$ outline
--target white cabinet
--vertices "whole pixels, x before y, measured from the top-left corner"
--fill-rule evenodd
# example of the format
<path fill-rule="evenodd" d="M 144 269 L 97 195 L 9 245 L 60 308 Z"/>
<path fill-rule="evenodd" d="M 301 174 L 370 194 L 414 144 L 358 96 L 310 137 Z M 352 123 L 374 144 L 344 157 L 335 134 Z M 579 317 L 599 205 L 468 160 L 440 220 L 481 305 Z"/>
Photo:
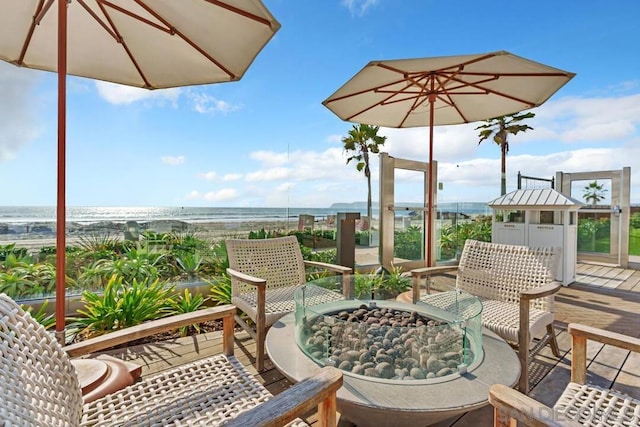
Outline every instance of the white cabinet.
<path fill-rule="evenodd" d="M 577 256 L 577 211 L 583 204 L 552 189 L 537 189 L 535 190 L 517 190 L 492 201 L 487 204 L 493 209 L 492 234 L 492 241 L 496 243 L 522 245 L 532 247 L 554 247 L 558 249 L 558 256 L 556 260 L 556 279 L 566 286 L 575 281 Z"/>

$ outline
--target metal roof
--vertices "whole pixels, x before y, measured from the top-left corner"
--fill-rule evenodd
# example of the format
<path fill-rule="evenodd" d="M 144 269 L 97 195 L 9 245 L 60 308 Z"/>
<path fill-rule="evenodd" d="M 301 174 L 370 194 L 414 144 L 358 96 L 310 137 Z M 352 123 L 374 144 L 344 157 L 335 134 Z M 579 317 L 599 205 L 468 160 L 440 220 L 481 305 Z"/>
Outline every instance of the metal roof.
<path fill-rule="evenodd" d="M 508 208 L 523 207 L 542 207 L 569 208 L 573 207 L 577 209 L 584 205 L 582 202 L 567 196 L 551 188 L 544 189 L 522 189 L 516 190 L 493 200 L 486 204 L 493 208 L 510 207 Z"/>

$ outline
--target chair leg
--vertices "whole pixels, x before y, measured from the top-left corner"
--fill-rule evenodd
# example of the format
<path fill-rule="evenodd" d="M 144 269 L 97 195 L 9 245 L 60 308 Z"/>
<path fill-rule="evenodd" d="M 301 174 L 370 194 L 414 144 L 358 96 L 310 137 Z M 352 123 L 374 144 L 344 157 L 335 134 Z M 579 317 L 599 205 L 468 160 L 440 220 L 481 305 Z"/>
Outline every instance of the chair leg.
<path fill-rule="evenodd" d="M 259 319 L 256 325 L 256 360 L 255 365 L 258 372 L 264 371 L 265 348 L 266 328 L 264 322 L 260 322 Z"/>
<path fill-rule="evenodd" d="M 558 344 L 553 323 L 551 323 L 547 325 L 547 332 L 550 336 L 549 343 L 551 347 L 552 351 L 552 352 L 556 357 L 560 357 L 560 353 Z"/>
<path fill-rule="evenodd" d="M 521 368 L 521 372 L 519 381 L 518 386 L 519 391 L 524 394 L 528 394 L 529 390 L 529 386 L 528 369 L 530 358 L 529 351 L 529 347 L 528 343 L 520 343 L 518 349 L 518 354 L 520 362 Z"/>

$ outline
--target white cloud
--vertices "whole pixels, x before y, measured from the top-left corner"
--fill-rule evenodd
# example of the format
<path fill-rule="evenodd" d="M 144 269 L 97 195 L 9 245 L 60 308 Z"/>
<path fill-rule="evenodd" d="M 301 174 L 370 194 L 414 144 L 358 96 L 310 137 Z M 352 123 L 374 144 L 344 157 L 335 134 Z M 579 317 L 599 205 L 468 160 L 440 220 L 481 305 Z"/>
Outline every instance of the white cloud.
<path fill-rule="evenodd" d="M 330 135 L 326 138 L 327 142 L 334 144 L 342 144 L 342 138 L 344 137 L 343 135 L 333 134 L 334 135 Z"/>
<path fill-rule="evenodd" d="M 173 166 L 177 166 L 183 164 L 186 160 L 185 156 L 181 155 L 177 156 L 165 156 L 161 157 L 161 161 L 166 164 Z"/>
<path fill-rule="evenodd" d="M 273 181 L 287 179 L 291 176 L 291 170 L 288 168 L 272 168 L 251 172 L 246 174 L 244 179 L 248 182 L 254 182 Z"/>
<path fill-rule="evenodd" d="M 198 177 L 205 180 L 212 181 L 216 179 L 217 177 L 217 173 L 213 171 L 209 171 L 209 172 L 202 173 L 198 173 Z"/>
<path fill-rule="evenodd" d="M 262 150 L 260 151 L 255 151 L 250 153 L 249 156 L 252 159 L 261 162 L 264 166 L 269 167 L 276 167 L 284 165 L 288 163 L 290 159 L 290 154 L 285 152 L 286 153 L 278 153 L 271 151 Z"/>
<path fill-rule="evenodd" d="M 213 202 L 218 202 L 229 201 L 234 199 L 238 197 L 238 193 L 237 190 L 228 188 L 229 189 L 222 189 L 217 191 L 207 192 L 203 197 L 206 201 Z"/>
<path fill-rule="evenodd" d="M 13 159 L 21 147 L 32 142 L 41 132 L 38 122 L 34 113 L 38 105 L 37 101 L 33 96 L 33 90 L 39 79 L 39 73 L 32 70 L 21 68 L 2 62 L 0 66 L 0 91 L 2 98 L 0 105 L 0 162 Z"/>
<path fill-rule="evenodd" d="M 158 102 L 169 102 L 175 105 L 183 89 L 177 88 L 150 90 L 102 81 L 95 81 L 95 83 L 98 93 L 103 99 L 112 104 L 130 104 L 135 102 L 152 100 Z"/>
<path fill-rule="evenodd" d="M 193 104 L 193 109 L 197 112 L 203 114 L 218 114 L 216 113 L 226 114 L 240 109 L 242 105 L 234 105 L 226 101 L 217 98 L 203 92 L 198 92 L 191 90 L 187 93 Z"/>
<path fill-rule="evenodd" d="M 363 16 L 369 7 L 374 6 L 378 3 L 378 0 L 343 0 L 342 4 L 348 8 L 352 16 Z"/>
<path fill-rule="evenodd" d="M 222 179 L 224 180 L 222 181 L 236 181 L 242 179 L 243 175 L 244 174 L 234 173 L 228 173 L 230 174 L 225 174 Z"/>
<path fill-rule="evenodd" d="M 186 195 L 185 198 L 187 200 L 203 200 L 209 202 L 224 202 L 236 199 L 238 196 L 237 190 L 228 188 L 229 189 L 221 189 L 216 191 L 212 191 L 204 193 L 197 190 L 193 190 Z"/>
<path fill-rule="evenodd" d="M 289 191 L 294 188 L 295 188 L 296 184 L 294 183 L 288 182 L 286 182 L 276 187 L 276 191 L 280 192 L 284 192 Z"/>

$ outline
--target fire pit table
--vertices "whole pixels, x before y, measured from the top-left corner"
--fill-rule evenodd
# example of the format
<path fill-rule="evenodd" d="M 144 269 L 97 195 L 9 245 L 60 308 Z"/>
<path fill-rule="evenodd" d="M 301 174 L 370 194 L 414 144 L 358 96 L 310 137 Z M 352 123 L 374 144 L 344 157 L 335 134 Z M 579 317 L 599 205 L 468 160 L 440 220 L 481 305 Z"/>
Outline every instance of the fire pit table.
<path fill-rule="evenodd" d="M 362 276 L 349 293 L 354 298 L 325 304 L 315 304 L 313 287 L 320 286 L 339 290 L 341 279 L 325 278 L 307 283 L 296 292 L 296 311 L 285 316 L 270 328 L 266 338 L 266 350 L 273 363 L 290 381 L 297 382 L 314 374 L 327 363 L 345 371 L 343 387 L 338 391 L 338 409 L 342 416 L 359 426 L 425 426 L 488 405 L 488 388 L 498 382 L 512 387 L 520 376 L 520 365 L 516 354 L 506 342 L 493 333 L 481 327 L 480 319 L 482 306 L 477 298 L 456 290 L 434 295 L 430 304 L 409 304 L 387 300 L 375 300 L 376 292 L 363 286 Z"/>

